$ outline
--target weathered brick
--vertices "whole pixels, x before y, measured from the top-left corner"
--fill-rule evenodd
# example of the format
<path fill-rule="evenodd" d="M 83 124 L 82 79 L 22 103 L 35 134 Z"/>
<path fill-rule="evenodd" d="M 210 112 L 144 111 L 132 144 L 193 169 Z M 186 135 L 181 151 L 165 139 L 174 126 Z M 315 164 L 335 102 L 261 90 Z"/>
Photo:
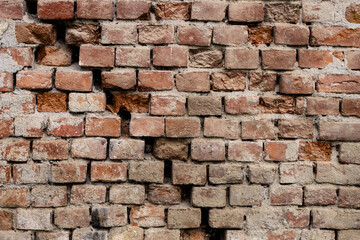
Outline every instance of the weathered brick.
<path fill-rule="evenodd" d="M 244 162 L 258 162 L 262 160 L 263 158 L 263 144 L 260 142 L 253 142 L 233 141 L 229 141 L 228 146 L 228 159 L 230 160 Z"/>
<path fill-rule="evenodd" d="M 10 240 L 24 239 L 25 240 L 31 240 L 33 239 L 33 235 L 32 232 L 28 232 L 12 231 L 0 231 L 0 235 L 5 237 Z"/>
<path fill-rule="evenodd" d="M 322 97 L 308 97 L 307 99 L 306 97 L 307 104 L 306 111 L 306 115 L 339 115 L 340 102 L 340 98 Z"/>
<path fill-rule="evenodd" d="M 143 140 L 137 139 L 112 139 L 110 140 L 110 144 L 109 155 L 110 159 L 133 160 L 140 160 L 144 159 L 145 143 Z"/>
<path fill-rule="evenodd" d="M 198 161 L 225 161 L 225 142 L 222 140 L 213 140 L 197 139 L 193 139 L 191 143 L 191 158 Z"/>
<path fill-rule="evenodd" d="M 258 113 L 259 113 L 260 108 L 259 103 L 259 98 L 256 96 L 226 96 L 225 99 L 225 112 L 229 114 L 235 115 L 240 114 L 247 114 L 254 115 Z"/>
<path fill-rule="evenodd" d="M 150 20 L 150 14 L 151 2 L 149 1 L 137 1 L 121 0 L 117 0 L 116 6 L 118 7 L 116 8 L 117 14 L 117 19 L 142 20 Z"/>
<path fill-rule="evenodd" d="M 150 48 L 146 47 L 136 47 L 138 48 L 130 47 L 117 47 L 116 52 L 116 66 L 121 66 L 142 67 L 150 67 Z"/>
<path fill-rule="evenodd" d="M 298 208 L 292 209 L 294 208 L 290 208 L 285 211 L 286 219 L 290 227 L 295 228 L 306 228 L 309 226 L 310 222 L 310 209 L 302 208 Z"/>
<path fill-rule="evenodd" d="M 259 66 L 259 50 L 255 49 L 251 49 L 231 48 L 227 48 L 225 54 L 225 68 L 228 69 L 257 69 Z"/>
<path fill-rule="evenodd" d="M 6 160 L 9 161 L 24 162 L 28 160 L 29 159 L 30 149 L 30 141 L 20 140 L 16 140 L 14 141 L 0 141 L 0 159 Z"/>
<path fill-rule="evenodd" d="M 190 20 L 191 4 L 190 2 L 174 2 L 164 1 L 160 1 L 156 4 L 155 13 L 156 20 Z"/>
<path fill-rule="evenodd" d="M 67 204 L 67 190 L 66 186 L 54 186 L 44 185 L 40 185 L 32 188 L 31 193 L 31 201 L 33 206 L 36 207 L 59 207 L 66 206 Z"/>
<path fill-rule="evenodd" d="M 28 184 L 35 183 L 33 184 L 40 183 L 47 183 L 49 179 L 50 171 L 50 165 L 46 163 L 39 163 L 35 164 L 18 164 L 13 167 L 13 178 L 14 184 Z"/>
<path fill-rule="evenodd" d="M 316 205 L 320 206 L 325 205 L 332 205 L 336 204 L 337 200 L 337 191 L 336 187 L 332 186 L 314 185 L 310 185 L 305 187 L 304 192 L 304 204 L 307 205 Z"/>
<path fill-rule="evenodd" d="M 186 67 L 188 63 L 188 51 L 186 47 L 180 46 L 158 46 L 153 48 L 153 65 L 155 66 L 170 67 Z"/>
<path fill-rule="evenodd" d="M 243 209 L 239 208 L 226 208 L 222 209 L 210 209 L 209 212 L 209 218 L 208 222 L 211 228 L 230 228 L 239 229 L 243 228 L 244 224 L 244 217 L 245 213 Z"/>
<path fill-rule="evenodd" d="M 341 114 L 344 116 L 353 116 L 360 117 L 360 98 L 343 98 L 341 104 Z"/>
<path fill-rule="evenodd" d="M 119 137 L 121 134 L 121 120 L 119 117 L 109 116 L 111 117 L 91 116 L 87 116 L 86 119 L 85 130 L 86 136 L 94 136 L 115 137 Z"/>
<path fill-rule="evenodd" d="M 261 165 L 250 165 L 249 168 L 249 179 L 251 183 L 262 184 L 270 184 L 274 182 L 276 175 L 277 169 L 277 165 L 263 164 Z"/>
<path fill-rule="evenodd" d="M 42 90 L 51 89 L 52 87 L 52 78 L 53 72 L 51 71 L 31 70 L 33 71 L 27 70 L 22 70 L 16 74 L 16 86 L 19 88 L 30 90 Z"/>
<path fill-rule="evenodd" d="M 204 229 L 184 229 L 181 236 L 182 237 L 181 240 L 205 240 L 206 238 L 207 237 Z"/>
<path fill-rule="evenodd" d="M 95 0 L 77 0 L 77 16 L 78 18 L 91 19 L 109 19 L 109 20 L 113 19 L 113 4 L 112 0 L 104 0 L 100 2 L 99 2 Z"/>
<path fill-rule="evenodd" d="M 339 207 L 350 208 L 360 208 L 360 189 L 355 187 L 341 187 L 339 190 L 339 204 L 338 202 Z"/>
<path fill-rule="evenodd" d="M 181 228 L 179 229 L 186 228 L 197 228 L 200 226 L 201 222 L 201 212 L 200 208 L 199 208 L 170 207 L 168 210 L 168 228 Z"/>
<path fill-rule="evenodd" d="M 274 139 L 276 130 L 273 122 L 271 121 L 256 120 L 254 121 L 248 121 L 242 122 L 242 138 L 245 139 Z"/>
<path fill-rule="evenodd" d="M 308 162 L 305 162 L 301 163 L 282 163 L 280 166 L 279 172 L 280 178 L 280 184 L 296 183 L 304 185 L 307 184 L 312 183 L 314 180 L 313 168 L 313 164 Z"/>
<path fill-rule="evenodd" d="M 192 188 L 191 199 L 192 206 L 197 207 L 225 207 L 226 203 L 226 188 L 222 186 L 218 186 L 220 187 L 194 187 Z"/>
<path fill-rule="evenodd" d="M 288 2 L 284 3 L 269 3 L 265 4 L 264 10 L 265 20 L 267 22 L 277 22 L 292 23 L 296 23 L 299 21 L 301 4 L 299 3 Z"/>
<path fill-rule="evenodd" d="M 63 160 L 68 158 L 68 142 L 65 140 L 35 140 L 32 145 L 33 149 L 33 154 L 32 156 L 34 160 Z"/>
<path fill-rule="evenodd" d="M 13 91 L 14 83 L 14 78 L 13 74 L 12 74 L 8 72 L 0 72 L 0 92 L 11 92 Z"/>
<path fill-rule="evenodd" d="M 110 202 L 113 203 L 130 204 L 134 204 L 138 205 L 139 204 L 143 204 L 145 200 L 145 186 L 143 185 L 126 184 L 122 184 L 120 185 L 115 185 L 111 186 L 110 191 Z"/>
<path fill-rule="evenodd" d="M 125 239 L 138 240 L 143 240 L 144 231 L 145 230 L 141 228 L 136 226 L 127 225 L 127 226 L 116 228 L 111 228 L 110 232 L 109 233 L 109 238 L 112 239 L 121 238 Z"/>
<path fill-rule="evenodd" d="M 81 45 L 80 48 L 80 57 L 79 64 L 80 66 L 93 67 L 114 67 L 115 51 L 116 50 L 112 47 L 105 46 Z"/>
<path fill-rule="evenodd" d="M 293 114 L 295 111 L 296 103 L 294 98 L 292 96 L 276 95 L 272 95 L 268 96 L 260 97 L 259 102 L 263 113 L 277 113 L 286 114 L 284 113 Z"/>
<path fill-rule="evenodd" d="M 186 98 L 183 96 L 176 95 L 172 94 L 174 95 L 152 95 L 151 98 L 151 112 L 150 110 L 151 115 L 185 115 L 186 111 L 185 105 L 186 103 Z"/>
<path fill-rule="evenodd" d="M 106 44 L 135 44 L 137 40 L 137 26 L 134 24 L 125 24 L 107 23 L 102 23 L 101 28 L 101 43 Z"/>
<path fill-rule="evenodd" d="M 34 58 L 34 53 L 31 47 L 11 47 L 7 48 L 0 48 L 0 55 L 1 59 L 7 59 L 3 62 L 7 63 L 1 65 L 0 70 L 1 72 L 5 72 L 4 71 L 13 73 L 23 69 L 24 66 L 30 66 L 33 64 Z M 5 89 L 6 91 L 10 91 L 10 89 L 6 88 Z M 8 85 L 7 87 L 12 87 Z"/>
<path fill-rule="evenodd" d="M 51 182 L 58 183 L 81 183 L 86 181 L 87 167 L 87 163 L 78 161 L 74 162 L 70 161 L 70 162 L 65 161 L 65 162 L 54 163 L 51 167 Z"/>
<path fill-rule="evenodd" d="M 267 230 L 272 230 L 280 228 L 287 228 L 286 224 L 284 220 L 284 213 L 283 209 L 279 208 L 271 208 L 267 206 L 268 207 L 256 208 L 251 208 L 251 210 L 247 213 L 246 217 L 247 225 L 252 229 L 257 229 L 261 228 Z"/>
<path fill-rule="evenodd" d="M 211 42 L 212 32 L 212 28 L 206 26 L 186 25 L 179 25 L 177 29 L 177 40 L 178 44 L 192 45 L 199 46 L 209 46 Z"/>
<path fill-rule="evenodd" d="M 184 72 L 176 75 L 176 87 L 178 91 L 185 92 L 209 92 L 210 90 L 210 73 L 208 72 Z"/>
<path fill-rule="evenodd" d="M 251 26 L 248 28 L 248 32 L 249 36 L 248 40 L 252 45 L 257 46 L 260 44 L 269 44 L 273 42 L 273 27 L 271 26 Z"/>
<path fill-rule="evenodd" d="M 73 19 L 74 17 L 74 0 L 39 0 L 37 6 L 37 12 L 38 16 L 40 19 L 51 20 L 66 20 Z"/>
<path fill-rule="evenodd" d="M 23 23 L 17 23 L 15 27 L 16 34 L 16 38 L 19 43 L 36 44 L 54 44 L 56 39 L 56 30 L 53 24 L 45 24 Z"/>
<path fill-rule="evenodd" d="M 65 43 L 68 44 L 76 44 L 97 43 L 99 42 L 100 34 L 100 25 L 98 24 L 87 24 L 75 22 L 68 26 L 67 27 L 65 33 Z"/>
<path fill-rule="evenodd" d="M 133 117 L 130 122 L 130 132 L 131 136 L 146 136 L 157 137 L 164 136 L 165 127 L 164 124 L 164 119 L 165 118 L 161 117 L 137 116 L 139 117 Z"/>
<path fill-rule="evenodd" d="M 329 50 L 320 50 L 300 49 L 299 51 L 298 49 L 299 61 L 299 67 L 304 68 L 324 68 L 329 64 L 333 62 L 333 56 L 331 51 Z"/>
<path fill-rule="evenodd" d="M 313 120 L 307 119 L 280 119 L 278 122 L 279 133 L 279 137 L 284 138 L 300 138 L 307 139 L 305 138 L 311 139 L 313 136 Z"/>
<path fill-rule="evenodd" d="M 69 66 L 71 65 L 72 57 L 72 51 L 70 47 L 66 46 L 40 46 L 38 51 L 37 54 L 37 63 L 41 65 L 52 66 Z"/>
<path fill-rule="evenodd" d="M 174 73 L 171 71 L 158 71 L 140 70 L 138 74 L 138 82 L 139 90 L 142 91 L 148 91 L 153 90 L 160 91 L 169 90 L 173 89 L 174 85 Z"/>
<path fill-rule="evenodd" d="M 246 2 L 242 3 L 230 3 L 229 6 L 229 13 L 228 11 L 229 17 L 229 21 L 236 22 L 248 22 L 246 23 L 253 22 L 260 22 L 264 20 L 264 7 L 262 3 L 257 3 Z"/>
<path fill-rule="evenodd" d="M 127 207 L 126 206 L 116 205 L 109 206 L 105 205 L 96 205 L 96 206 L 92 208 L 92 220 L 97 223 L 94 223 L 95 227 L 114 227 L 127 225 L 128 221 Z"/>
<path fill-rule="evenodd" d="M 199 118 L 191 117 L 176 117 L 178 118 L 172 117 L 174 118 L 166 118 L 166 136 L 172 138 L 179 138 L 198 137 L 200 134 L 200 120 Z"/>
<path fill-rule="evenodd" d="M 296 50 L 286 50 L 266 49 L 261 51 L 262 59 L 262 65 L 263 69 L 280 70 L 292 70 L 295 68 L 296 60 Z"/>
<path fill-rule="evenodd" d="M 288 239 L 294 239 L 298 238 L 299 233 L 294 230 L 283 230 L 282 229 L 278 230 L 268 231 L 266 234 L 266 238 L 267 240 L 283 238 Z"/>
<path fill-rule="evenodd" d="M 71 189 L 71 195 L 70 202 L 73 204 L 77 204 L 96 203 L 101 203 L 105 202 L 106 192 L 106 187 L 101 185 L 73 185 Z"/>
<path fill-rule="evenodd" d="M 159 185 L 151 184 L 153 185 L 149 185 L 148 192 L 148 197 L 147 195 L 148 201 L 149 201 L 153 204 L 166 205 L 175 205 L 180 204 L 181 200 L 181 188 L 179 187 L 174 186 L 170 185 Z"/>
<path fill-rule="evenodd" d="M 174 25 L 140 25 L 139 28 L 139 41 L 140 43 L 151 44 L 169 44 L 174 42 L 174 35 L 175 31 L 174 29 Z"/>
<path fill-rule="evenodd" d="M 275 41 L 276 44 L 295 45 L 308 45 L 309 41 L 310 31 L 308 27 L 299 25 L 285 24 L 277 24 L 275 27 L 274 31 Z"/>
<path fill-rule="evenodd" d="M 69 111 L 72 112 L 100 112 L 105 111 L 106 99 L 106 97 L 104 93 L 70 93 L 69 96 Z"/>
<path fill-rule="evenodd" d="M 254 91 L 274 91 L 275 89 L 277 78 L 277 74 L 275 73 L 261 72 L 250 72 L 249 75 L 249 90 Z"/>
<path fill-rule="evenodd" d="M 127 175 L 127 168 L 126 164 L 122 163 L 104 162 L 92 162 L 91 165 L 91 181 L 94 182 L 122 182 L 126 181 Z"/>
<path fill-rule="evenodd" d="M 181 163 L 174 163 L 172 166 L 172 183 L 176 185 L 205 185 L 207 177 L 207 173 L 206 166 L 204 165 L 200 165 Z"/>
<path fill-rule="evenodd" d="M 164 226 L 165 224 L 165 208 L 162 206 L 157 206 L 147 205 L 145 206 L 133 206 L 131 207 L 130 216 L 130 223 L 133 225 L 143 227 L 155 227 Z"/>
<path fill-rule="evenodd" d="M 360 153 L 359 151 L 360 149 L 360 144 L 358 143 L 343 143 L 340 145 L 339 154 L 339 160 L 341 163 L 345 163 L 360 164 L 360 160 L 358 157 Z"/>
<path fill-rule="evenodd" d="M 358 237 L 360 233 L 360 230 L 341 230 L 343 231 L 338 231 L 338 235 L 337 235 L 339 240 L 356 240 Z"/>
<path fill-rule="evenodd" d="M 1 209 L 0 212 L 0 230 L 11 230 L 13 228 L 13 224 L 14 214 L 12 211 L 5 209 Z M 0 233 L 1 235 L 1 231 Z"/>
<path fill-rule="evenodd" d="M 13 208 L 21 208 L 28 207 L 30 204 L 30 192 L 29 187 L 11 187 L 7 188 L 1 188 L 0 191 L 0 207 Z"/>
<path fill-rule="evenodd" d="M 303 191 L 301 187 L 297 186 L 272 186 L 270 189 L 270 204 L 273 205 L 302 205 L 303 193 Z"/>
<path fill-rule="evenodd" d="M 56 208 L 54 212 L 54 224 L 58 226 L 60 228 L 69 228 L 86 227 L 90 225 L 90 219 L 91 221 L 89 207 L 85 206 L 72 206 L 70 207 L 60 208 Z"/>
<path fill-rule="evenodd" d="M 360 210 L 354 210 L 348 211 L 350 210 L 336 209 L 314 209 L 313 211 L 312 209 L 313 222 L 313 226 L 318 228 L 337 229 L 356 229 L 360 227 L 359 222 L 355 219 L 358 219 L 360 214 Z"/>
<path fill-rule="evenodd" d="M 314 91 L 315 79 L 313 76 L 306 74 L 282 74 L 280 75 L 279 84 L 279 89 L 280 93 L 291 94 L 312 94 Z"/>
<path fill-rule="evenodd" d="M 164 162 L 156 161 L 150 161 L 138 162 L 132 161 L 131 163 L 130 161 L 129 172 L 129 180 L 132 180 L 138 182 L 163 183 L 164 179 Z"/>
<path fill-rule="evenodd" d="M 3 117 L 4 118 L 0 118 L 0 138 L 5 138 L 13 135 L 14 133 L 14 122 L 13 118 Z"/>
<path fill-rule="evenodd" d="M 252 185 L 231 185 L 230 188 L 230 195 L 229 202 L 231 206 L 252 206 L 261 205 L 264 199 L 265 194 L 265 190 L 262 186 Z"/>
<path fill-rule="evenodd" d="M 359 61 L 360 55 L 360 51 L 354 50 L 348 50 L 350 51 L 345 51 L 345 57 L 347 62 L 347 66 L 348 68 L 353 70 L 360 69 L 360 59 Z"/>
<path fill-rule="evenodd" d="M 121 110 L 130 112 L 135 113 L 135 112 L 140 113 L 147 113 L 149 110 L 149 94 L 127 94 L 115 93 L 117 94 L 113 94 L 114 112 L 118 113 Z"/>
<path fill-rule="evenodd" d="M 136 85 L 136 71 L 134 70 L 114 70 L 116 71 L 106 72 L 102 72 L 101 75 L 101 85 L 103 89 L 124 90 L 131 90 L 135 89 Z"/>
<path fill-rule="evenodd" d="M 318 139 L 321 140 L 336 140 L 355 141 L 360 141 L 360 123 L 356 122 L 332 122 L 320 121 L 319 124 L 319 134 Z"/>
<path fill-rule="evenodd" d="M 45 92 L 43 93 L 37 93 L 37 108 L 38 112 L 66 112 L 67 110 L 67 94 L 65 93 L 59 93 Z"/>
<path fill-rule="evenodd" d="M 201 68 L 219 68 L 223 66 L 223 51 L 220 49 L 213 49 L 202 48 L 198 49 L 189 49 L 189 65 L 190 67 Z"/>
<path fill-rule="evenodd" d="M 298 157 L 298 146 L 296 142 L 288 141 L 278 141 L 274 142 L 267 142 L 265 146 L 266 147 L 266 151 L 265 160 L 276 161 L 296 161 Z"/>
<path fill-rule="evenodd" d="M 92 90 L 93 82 L 93 76 L 92 72 L 69 71 L 58 71 L 56 72 L 55 81 L 55 87 L 60 90 L 75 91 L 87 92 Z"/>
<path fill-rule="evenodd" d="M 239 71 L 225 71 L 223 72 L 214 72 L 211 74 L 212 84 L 212 90 L 219 91 L 241 91 L 245 90 L 246 74 L 245 72 Z"/>
<path fill-rule="evenodd" d="M 72 238 L 73 240 L 92 239 L 96 238 L 100 240 L 107 240 L 107 231 L 101 230 L 97 230 L 90 227 L 86 227 L 88 228 L 78 228 L 74 230 L 72 234 Z"/>
<path fill-rule="evenodd" d="M 352 185 L 359 184 L 360 180 L 358 173 L 360 169 L 360 165 L 350 165 L 327 163 L 320 163 L 320 161 L 317 165 L 316 172 L 316 182 L 321 183 L 329 183 L 341 185 Z"/>
<path fill-rule="evenodd" d="M 188 97 L 188 111 L 189 115 L 221 115 L 222 110 L 222 106 L 221 97 L 211 95 L 205 96 L 200 96 L 192 95 Z"/>
<path fill-rule="evenodd" d="M 49 119 L 48 123 L 47 132 L 48 135 L 52 135 L 58 137 L 59 137 L 82 136 L 84 131 L 84 119 L 80 117 L 64 117 L 50 116 Z"/>
<path fill-rule="evenodd" d="M 32 137 L 42 137 L 44 128 L 45 128 L 45 123 L 47 119 L 44 117 L 16 117 L 14 121 L 15 131 L 15 136 Z"/>
<path fill-rule="evenodd" d="M 150 240 L 168 239 L 169 240 L 180 240 L 180 230 L 170 230 L 162 228 L 153 228 L 145 230 L 145 239 Z"/>
<path fill-rule="evenodd" d="M 93 159 L 97 160 L 104 159 L 106 158 L 107 140 L 103 138 L 85 138 L 83 139 L 74 139 L 72 140 L 71 149 L 71 156 L 74 158 L 82 158 Z"/>
<path fill-rule="evenodd" d="M 52 220 L 52 209 L 17 209 L 16 225 L 17 229 L 26 230 L 43 230 L 48 231 L 53 229 Z"/>
<path fill-rule="evenodd" d="M 11 165 L 9 164 L 1 164 L 0 167 L 0 184 L 2 185 L 6 185 L 11 183 Z"/>
<path fill-rule="evenodd" d="M 237 120 L 229 119 L 209 118 L 205 118 L 204 125 L 204 136 L 211 137 L 223 137 L 229 139 L 237 139 L 239 138 L 240 130 L 239 123 Z"/>
<path fill-rule="evenodd" d="M 354 47 L 360 47 L 360 39 L 359 41 L 360 29 L 350 29 L 345 27 L 323 26 L 313 26 L 311 30 L 311 35 L 310 44 L 314 46 L 331 46 Z"/>
<path fill-rule="evenodd" d="M 0 95 L 0 114 L 16 115 L 23 114 L 30 114 L 35 112 L 35 95 L 33 94 L 18 94 L 8 93 L 4 93 Z"/>
<path fill-rule="evenodd" d="M 334 93 L 360 93 L 360 75 L 348 75 L 344 74 L 336 75 L 328 75 L 320 74 L 319 77 L 317 84 L 317 89 L 319 92 Z"/>
<path fill-rule="evenodd" d="M 24 9 L 25 5 L 23 1 L 22 0 L 18 0 L 12 1 L 11 1 L 4 0 L 0 1 L 0 18 L 9 19 L 22 19 L 24 14 Z M 25 234 L 23 235 L 28 235 L 26 234 Z"/>
<path fill-rule="evenodd" d="M 321 2 L 307 1 L 303 3 L 302 10 L 302 18 L 303 22 L 323 22 L 330 21 L 334 19 L 334 4 L 331 2 L 326 2 L 328 1 Z"/>
<path fill-rule="evenodd" d="M 330 161 L 331 159 L 331 143 L 327 142 L 314 142 L 306 141 L 308 142 L 303 141 L 305 142 L 300 142 L 299 147 L 299 160 L 312 161 Z"/>
<path fill-rule="evenodd" d="M 156 158 L 170 160 L 168 159 L 179 160 L 186 160 L 188 156 L 188 151 L 189 145 L 187 141 L 178 140 L 158 139 L 154 142 L 153 149 L 153 154 Z"/>
<path fill-rule="evenodd" d="M 198 2 L 193 2 L 191 8 L 191 20 L 208 21 L 223 21 L 225 17 L 225 12 L 227 7 L 227 3 L 218 1 L 208 2 L 204 1 L 200 1 Z"/>

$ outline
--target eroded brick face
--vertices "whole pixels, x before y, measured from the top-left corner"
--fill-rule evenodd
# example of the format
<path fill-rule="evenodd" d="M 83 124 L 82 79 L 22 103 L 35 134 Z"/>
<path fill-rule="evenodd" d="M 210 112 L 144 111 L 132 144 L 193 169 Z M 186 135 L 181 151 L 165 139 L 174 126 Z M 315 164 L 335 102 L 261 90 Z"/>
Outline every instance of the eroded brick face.
<path fill-rule="evenodd" d="M 0 240 L 19 240 L 260 240 L 358 240 L 360 235 L 360 27 L 360 4 L 355 1 L 281 0 L 234 1 L 160 0 L 0 0 Z"/>

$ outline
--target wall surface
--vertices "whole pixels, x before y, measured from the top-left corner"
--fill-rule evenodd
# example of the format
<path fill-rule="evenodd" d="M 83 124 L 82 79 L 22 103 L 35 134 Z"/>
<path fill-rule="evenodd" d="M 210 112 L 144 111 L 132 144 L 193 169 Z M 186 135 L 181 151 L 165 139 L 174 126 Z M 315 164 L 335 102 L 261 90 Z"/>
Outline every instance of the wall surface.
<path fill-rule="evenodd" d="M 294 240 L 360 240 L 360 4 L 358 0 L 218 1 L 66 0 L 0 0 L 0 240 Z"/>

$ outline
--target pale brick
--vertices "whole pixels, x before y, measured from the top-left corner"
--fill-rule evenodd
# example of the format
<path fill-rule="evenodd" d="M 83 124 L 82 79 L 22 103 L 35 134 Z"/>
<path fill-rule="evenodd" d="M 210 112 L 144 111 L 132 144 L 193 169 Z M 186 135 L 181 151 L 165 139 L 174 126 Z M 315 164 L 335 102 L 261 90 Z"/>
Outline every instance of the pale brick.
<path fill-rule="evenodd" d="M 113 185 L 110 189 L 110 201 L 111 203 L 130 204 L 134 204 L 138 205 L 139 204 L 143 204 L 145 200 L 145 187 L 142 185 L 126 184 L 123 184 L 119 185 Z"/>

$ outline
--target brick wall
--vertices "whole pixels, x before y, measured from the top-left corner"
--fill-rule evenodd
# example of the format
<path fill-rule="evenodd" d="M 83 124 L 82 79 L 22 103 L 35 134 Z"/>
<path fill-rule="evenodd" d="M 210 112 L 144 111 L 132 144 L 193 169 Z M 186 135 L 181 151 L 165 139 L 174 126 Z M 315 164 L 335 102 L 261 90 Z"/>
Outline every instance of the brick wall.
<path fill-rule="evenodd" d="M 0 240 L 235 240 L 358 240 L 360 235 L 360 7 L 358 0 L 227 1 L 58 0 L 0 0 Z"/>

